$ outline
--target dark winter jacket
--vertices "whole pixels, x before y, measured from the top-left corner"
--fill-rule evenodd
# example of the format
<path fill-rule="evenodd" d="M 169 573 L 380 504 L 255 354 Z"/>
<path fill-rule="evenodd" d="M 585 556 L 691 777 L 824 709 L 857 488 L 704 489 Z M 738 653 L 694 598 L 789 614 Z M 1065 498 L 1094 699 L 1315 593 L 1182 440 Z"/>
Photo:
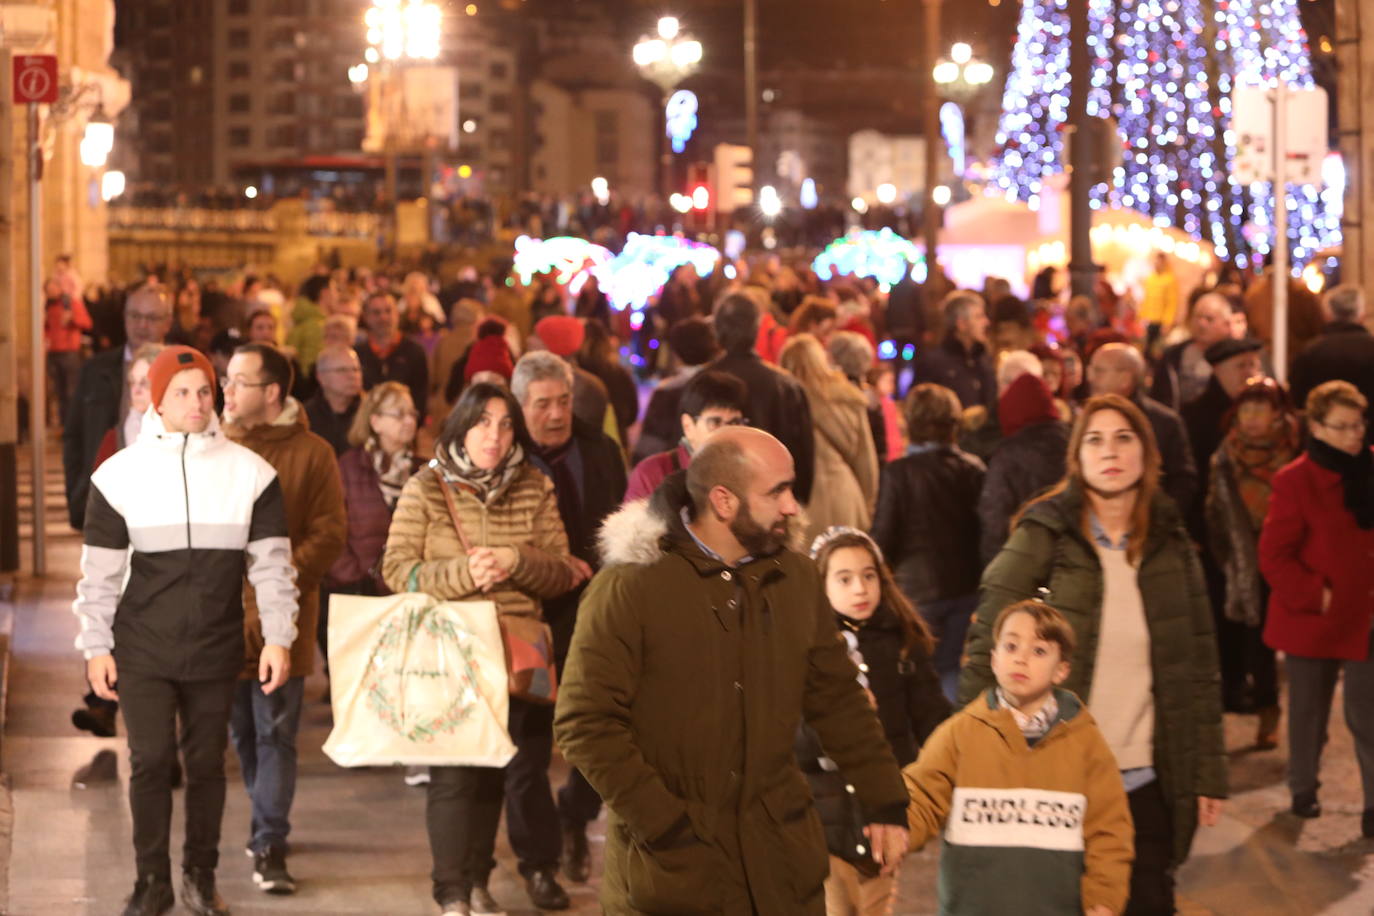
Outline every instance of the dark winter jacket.
<path fill-rule="evenodd" d="M 1131 400 L 1144 412 L 1152 427 L 1161 456 L 1161 486 L 1175 501 L 1180 510 L 1186 512 L 1198 496 L 1198 470 L 1183 420 L 1178 413 L 1160 402 L 1137 391 Z"/>
<path fill-rule="evenodd" d="M 740 379 L 745 385 L 748 395 L 747 415 L 750 425 L 764 430 L 778 438 L 791 454 L 795 465 L 796 476 L 793 491 L 798 501 L 806 504 L 810 500 L 814 482 L 815 450 L 812 416 L 806 393 L 799 383 L 789 375 L 767 364 L 752 351 L 746 354 L 727 354 L 706 368 L 726 372 Z"/>
<path fill-rule="evenodd" d="M 125 386 L 124 349 L 121 345 L 90 357 L 82 367 L 74 394 L 63 422 L 62 453 L 69 521 L 73 528 L 82 530 L 87 505 L 91 473 L 106 433 L 121 422 L 120 407 Z"/>
<path fill-rule="evenodd" d="M 360 397 L 354 399 L 344 413 L 335 413 L 322 392 L 318 392 L 304 404 L 311 431 L 327 441 L 334 449 L 336 456 L 340 457 L 349 450 L 348 433 L 361 401 Z"/>
<path fill-rule="evenodd" d="M 980 558 L 985 565 L 997 554 L 1010 531 L 1010 522 L 1024 502 L 1063 478 L 1069 434 L 1067 426 L 1059 419 L 1053 396 L 1040 378 L 1027 372 L 1014 380 L 998 401 L 998 420 L 1004 437 L 992 456 L 978 504 L 980 523 Z"/>
<path fill-rule="evenodd" d="M 429 393 L 428 372 L 428 356 L 423 347 L 408 337 L 401 337 L 385 358 L 379 357 L 369 340 L 365 339 L 355 347 L 362 368 L 364 389 L 370 389 L 384 381 L 396 381 L 406 386 L 410 391 L 415 408 L 419 413 L 419 421 L 422 425 L 425 419 Z"/>
<path fill-rule="evenodd" d="M 561 751 L 603 797 L 610 811 L 600 900 L 607 914 L 691 913 L 817 916 L 824 912 L 823 883 L 829 869 L 822 828 L 794 754 L 794 735 L 803 719 L 820 735 L 824 749 L 847 778 L 871 822 L 904 824 L 905 792 L 896 763 L 839 636 L 814 563 L 789 549 L 732 568 L 697 548 L 678 513 L 688 502 L 683 473 L 666 480 L 652 500 L 631 503 L 607 521 L 602 533 L 605 565 L 586 592 L 558 700 L 553 731 Z"/>
<path fill-rule="evenodd" d="M 328 581 L 334 587 L 361 587 L 364 594 L 386 595 L 391 592 L 382 579 L 380 565 L 392 516 L 380 489 L 380 482 L 371 458 L 363 447 L 357 447 L 345 452 L 338 462 L 347 516 L 347 536 L 345 546 L 329 570 Z"/>
<path fill-rule="evenodd" d="M 1165 349 L 1155 367 L 1149 397 L 1175 411 L 1182 411 L 1179 376 L 1184 351 L 1192 340 L 1186 340 L 1170 346 Z"/>
<path fill-rule="evenodd" d="M 1330 380 L 1343 380 L 1354 384 L 1370 403 L 1366 419 L 1374 423 L 1374 338 L 1364 325 L 1346 322 L 1332 322 L 1325 326 L 1320 337 L 1311 343 L 1294 359 L 1290 375 L 1291 392 L 1295 406 L 1300 410 L 1304 409 L 1307 396 L 1317 386 Z M 1368 443 L 1374 435 L 1374 424 L 1366 434 Z"/>
<path fill-rule="evenodd" d="M 916 605 L 975 594 L 982 568 L 979 556 L 979 523 L 976 507 L 986 471 L 980 460 L 954 447 L 945 445 L 918 450 L 883 467 L 872 533 L 904 594 Z"/>
<path fill-rule="evenodd" d="M 112 653 L 119 670 L 178 680 L 233 679 L 244 665 L 244 575 L 257 591 L 262 631 L 268 644 L 289 648 L 296 638 L 297 593 L 282 485 L 271 465 L 250 450 L 227 440 L 214 418 L 204 433 L 168 433 L 155 410 L 147 411 L 137 441 L 113 455 L 92 475 L 81 561 L 82 576 L 73 608 L 82 626 L 75 645 L 89 658 Z"/>
<path fill-rule="evenodd" d="M 574 449 L 565 459 L 580 485 L 575 503 L 581 508 L 576 518 L 569 518 L 564 512 L 570 501 L 562 494 L 558 494 L 560 515 L 568 538 L 569 552 L 597 569 L 600 559 L 596 546 L 597 533 L 605 519 L 620 506 L 627 484 L 623 455 L 618 445 L 604 433 L 575 417 L 573 423 Z M 568 650 L 576 622 L 579 603 L 585 588 L 584 584 L 544 601 L 544 614 L 553 634 L 556 658 L 561 662 Z M 554 479 L 556 493 L 558 477 L 536 456 L 531 462 Z"/>
<path fill-rule="evenodd" d="M 933 382 L 953 390 L 964 408 L 976 406 L 992 407 L 997 401 L 997 387 L 991 359 L 984 344 L 976 342 L 970 353 L 955 336 L 950 333 L 938 346 L 927 348 L 916 357 L 914 383 Z"/>
<path fill-rule="evenodd" d="M 1197 824 L 1197 797 L 1223 798 L 1227 792 L 1226 760 L 1222 737 L 1222 711 L 1217 651 L 1212 614 L 1199 562 L 1171 499 L 1156 492 L 1138 575 L 1151 643 L 1155 720 L 1153 765 L 1166 798 L 1170 800 L 1174 836 L 1173 863 L 1186 859 Z M 1065 688 L 1091 702 L 1104 581 L 1096 550 L 1083 531 L 1084 494 L 1078 484 L 1071 484 L 1067 490 L 1028 508 L 1008 541 L 984 574 L 980 604 L 966 643 L 967 662 L 960 679 L 960 701 L 968 701 L 995 683 L 989 664 L 993 622 L 1002 609 L 1020 600 L 1040 597 L 1065 614 L 1079 641 Z"/>
<path fill-rule="evenodd" d="M 997 555 L 1010 533 L 1011 521 L 1025 502 L 1062 479 L 1065 473 L 1065 461 L 1069 438 L 1069 428 L 1059 420 L 1029 425 L 1010 438 L 1004 440 L 993 455 L 978 503 L 980 527 L 980 559 L 985 566 Z"/>
<path fill-rule="evenodd" d="M 908 654 L 900 621 L 886 605 L 881 605 L 870 619 L 860 622 L 836 614 L 840 629 L 852 632 L 857 642 L 858 663 L 864 674 L 887 739 L 902 768 L 913 762 L 926 738 L 952 711 L 926 653 Z M 825 830 L 829 852 L 876 875 L 878 868 L 867 853 L 855 854 L 864 844 L 862 816 L 850 793 L 848 783 L 829 761 L 813 729 L 803 727 L 797 732 L 797 759 L 808 781 Z"/>
<path fill-rule="evenodd" d="M 943 693 L 929 656 L 925 652 L 909 653 L 905 645 L 904 634 L 894 611 L 881 604 L 870 620 L 859 622 L 837 615 L 840 626 L 856 633 L 870 689 L 877 703 L 878 713 L 886 737 L 900 766 L 904 767 L 915 760 L 921 746 L 930 734 L 953 710 Z"/>
<path fill-rule="evenodd" d="M 1224 436 L 1223 421 L 1232 404 L 1232 400 L 1216 379 L 1212 378 L 1202 396 L 1185 406 L 1181 412 L 1191 447 L 1194 456 L 1205 456 L 1198 465 L 1199 487 L 1190 505 L 1181 506 L 1190 533 L 1196 542 L 1206 545 L 1205 516 L 1205 497 L 1209 486 L 1211 465 L 1210 458 L 1220 445 Z"/>

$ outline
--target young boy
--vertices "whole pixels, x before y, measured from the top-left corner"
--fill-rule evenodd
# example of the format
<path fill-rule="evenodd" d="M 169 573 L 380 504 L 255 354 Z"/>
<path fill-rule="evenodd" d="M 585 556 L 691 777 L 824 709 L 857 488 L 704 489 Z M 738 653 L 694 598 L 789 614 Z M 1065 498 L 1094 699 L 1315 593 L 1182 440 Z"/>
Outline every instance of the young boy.
<path fill-rule="evenodd" d="M 1059 612 L 1040 601 L 1024 601 L 1005 608 L 995 622 L 991 665 L 998 683 L 936 729 L 904 774 L 910 796 L 909 817 L 911 848 L 916 850 L 943 828 L 939 889 L 941 914 L 1087 914 L 1091 916 L 1116 916 L 1126 907 L 1133 850 L 1133 828 L 1118 765 L 1085 705 L 1072 693 L 1055 687 L 1067 678 L 1076 640 L 1069 624 Z"/>

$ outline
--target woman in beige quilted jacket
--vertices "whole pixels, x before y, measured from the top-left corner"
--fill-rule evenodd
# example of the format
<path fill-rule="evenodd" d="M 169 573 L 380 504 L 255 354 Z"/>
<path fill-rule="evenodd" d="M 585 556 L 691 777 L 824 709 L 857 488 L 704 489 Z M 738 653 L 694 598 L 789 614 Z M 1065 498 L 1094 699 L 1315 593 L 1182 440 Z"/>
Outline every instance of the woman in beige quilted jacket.
<path fill-rule="evenodd" d="M 551 480 L 530 462 L 531 447 L 520 407 L 508 390 L 487 383 L 469 386 L 439 430 L 434 460 L 405 484 L 395 510 L 381 567 L 387 585 L 396 592 L 419 591 L 443 600 L 491 599 L 502 616 L 541 618 L 541 600 L 561 595 L 581 580 L 569 551 Z M 426 817 L 432 855 L 433 894 L 444 913 L 499 913 L 487 887 L 503 796 L 508 796 L 508 832 L 533 899 L 541 907 L 566 896 L 553 878 L 560 852 L 560 827 L 547 775 L 552 745 L 552 707 L 510 697 L 509 730 L 518 752 L 506 768 L 433 767 L 428 788 Z M 456 530 L 444 492 L 451 497 L 462 532 Z"/>

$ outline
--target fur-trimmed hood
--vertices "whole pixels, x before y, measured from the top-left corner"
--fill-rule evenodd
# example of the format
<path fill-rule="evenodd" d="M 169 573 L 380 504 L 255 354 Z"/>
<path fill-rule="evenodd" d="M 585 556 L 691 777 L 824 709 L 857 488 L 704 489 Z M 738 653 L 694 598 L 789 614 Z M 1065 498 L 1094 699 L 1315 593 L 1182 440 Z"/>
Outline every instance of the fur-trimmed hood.
<path fill-rule="evenodd" d="M 686 485 L 686 470 L 669 475 L 650 497 L 629 502 L 606 518 L 598 532 L 597 549 L 604 566 L 625 565 L 648 566 L 662 559 L 670 542 L 690 544 L 692 550 L 697 550 L 681 518 L 681 510 L 690 503 Z M 804 512 L 800 512 L 791 522 L 788 549 L 806 555 L 804 542 L 807 523 Z"/>

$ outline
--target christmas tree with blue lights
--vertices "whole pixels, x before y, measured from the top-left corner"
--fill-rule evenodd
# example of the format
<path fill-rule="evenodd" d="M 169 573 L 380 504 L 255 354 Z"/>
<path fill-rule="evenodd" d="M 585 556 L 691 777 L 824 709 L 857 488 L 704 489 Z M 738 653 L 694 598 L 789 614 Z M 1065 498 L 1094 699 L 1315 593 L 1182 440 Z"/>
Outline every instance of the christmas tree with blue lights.
<path fill-rule="evenodd" d="M 1229 179 L 1235 146 L 1230 128 L 1231 94 L 1235 85 L 1267 85 L 1280 78 L 1296 89 L 1314 86 L 1309 51 L 1296 0 L 1089 0 L 1092 82 L 1087 105 L 1089 116 L 1114 118 L 1123 142 L 1121 164 L 1110 183 L 1094 188 L 1092 205 L 1129 207 L 1213 243 L 1220 258 L 1233 260 L 1249 252 L 1268 253 L 1275 192 L 1270 184 L 1241 185 Z M 1063 132 L 1069 105 L 1070 26 L 1067 0 L 1025 0 L 1005 91 L 991 183 L 1011 196 L 1037 207 L 1045 176 L 1063 171 Z M 1290 186 L 1290 249 L 1295 263 L 1301 263 L 1319 249 L 1339 242 L 1341 187 Z"/>

